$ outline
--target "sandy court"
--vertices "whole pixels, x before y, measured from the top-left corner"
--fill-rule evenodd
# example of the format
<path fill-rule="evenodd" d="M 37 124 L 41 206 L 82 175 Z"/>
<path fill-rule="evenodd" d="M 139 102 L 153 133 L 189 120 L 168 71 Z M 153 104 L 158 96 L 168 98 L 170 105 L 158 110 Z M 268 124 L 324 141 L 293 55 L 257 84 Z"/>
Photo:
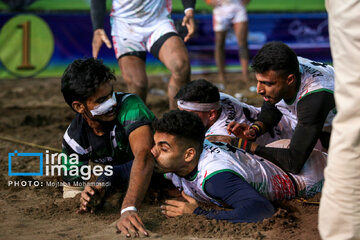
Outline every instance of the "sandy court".
<path fill-rule="evenodd" d="M 47 183 L 61 181 L 55 177 L 26 177 L 8 176 L 8 153 L 16 151 L 21 152 L 42 152 L 43 150 L 16 143 L 0 140 L 1 165 L 0 172 L 0 197 L 2 222 L 0 220 L 0 239 L 121 239 L 120 235 L 116 233 L 114 223 L 119 216 L 121 193 L 117 193 L 110 197 L 103 207 L 94 214 L 77 214 L 78 199 L 62 199 L 61 187 L 47 186 Z M 318 205 L 301 202 L 297 200 L 285 201 L 279 204 L 279 209 L 273 217 L 260 223 L 236 224 L 207 220 L 203 217 L 193 215 L 168 219 L 161 215 L 159 207 L 164 199 L 165 194 L 157 189 L 151 189 L 140 210 L 140 214 L 147 228 L 153 233 L 151 238 L 164 239 L 278 239 L 320 239 L 317 227 Z M 62 137 L 74 114 L 64 101 L 60 89 L 60 78 L 52 79 L 22 79 L 0 80 L 0 136 L 10 137 L 15 139 L 60 149 Z M 168 101 L 164 93 L 167 87 L 168 75 L 149 77 L 151 93 L 148 97 L 148 107 L 159 117 L 168 109 Z M 240 97 L 248 103 L 259 106 L 262 101 L 250 87 L 257 85 L 254 80 L 247 84 L 241 84 L 241 73 L 231 73 L 227 75 L 229 81 L 222 91 Z M 13 169 L 27 170 L 33 168 L 34 161 L 26 162 L 13 162 Z M 10 181 L 29 182 L 39 181 L 44 186 L 10 186 Z M 215 82 L 216 74 L 206 75 L 193 75 L 192 79 L 204 78 Z M 126 87 L 119 77 L 114 90 L 125 91 Z M 320 196 L 316 196 L 312 201 L 317 203 Z"/>

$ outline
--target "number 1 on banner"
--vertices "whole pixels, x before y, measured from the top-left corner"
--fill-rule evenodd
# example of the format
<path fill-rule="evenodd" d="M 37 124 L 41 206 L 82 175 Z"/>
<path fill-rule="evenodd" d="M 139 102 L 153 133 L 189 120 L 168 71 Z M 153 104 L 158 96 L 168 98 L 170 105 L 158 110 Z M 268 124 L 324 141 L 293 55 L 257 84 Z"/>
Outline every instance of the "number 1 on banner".
<path fill-rule="evenodd" d="M 7 20 L 0 30 L 0 61 L 2 66 L 0 68 L 0 77 L 10 74 L 17 77 L 32 77 L 44 70 L 50 61 L 54 50 L 54 38 L 51 29 L 45 20 L 35 15 L 29 14 L 19 14 Z M 1 71 L 3 66 L 8 72 Z"/>
<path fill-rule="evenodd" d="M 26 21 L 23 23 L 18 25 L 18 28 L 22 28 L 23 32 L 22 51 L 22 61 L 21 65 L 16 68 L 19 70 L 30 70 L 35 68 L 30 62 L 30 21 Z"/>

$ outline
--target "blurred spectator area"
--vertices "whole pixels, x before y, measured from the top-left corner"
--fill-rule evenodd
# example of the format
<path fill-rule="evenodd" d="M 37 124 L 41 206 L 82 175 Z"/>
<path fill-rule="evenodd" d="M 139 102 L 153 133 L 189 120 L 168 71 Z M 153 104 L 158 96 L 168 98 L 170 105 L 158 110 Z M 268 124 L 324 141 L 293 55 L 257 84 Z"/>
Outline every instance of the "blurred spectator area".
<path fill-rule="evenodd" d="M 0 78 L 37 76 L 42 77 L 60 76 L 66 66 L 76 58 L 91 57 L 92 28 L 89 10 L 90 6 L 90 0 L 0 0 Z M 298 55 L 318 61 L 332 63 L 329 44 L 327 16 L 324 5 L 324 0 L 252 0 L 249 5 L 249 26 L 248 41 L 251 58 L 259 50 L 264 43 L 271 41 L 283 41 L 293 48 Z M 203 0 L 197 0 L 195 19 L 197 27 L 195 35 L 186 45 L 188 49 L 193 73 L 216 72 L 214 57 L 214 36 L 211 9 Z M 239 71 L 238 48 L 234 32 L 230 29 L 226 38 L 226 58 L 227 70 L 234 71 Z M 188 30 L 180 25 L 183 17 L 183 7 L 180 0 L 173 0 L 173 12 L 172 17 L 180 36 L 185 36 Z M 165 67 L 155 58 L 151 54 L 147 54 L 147 72 L 151 74 L 168 73 Z M 102 47 L 99 57 L 108 65 L 119 72 L 113 50 Z M 109 13 L 105 18 L 105 31 L 110 35 Z M 111 1 L 107 0 L 107 7 L 110 12 Z M 24 46 L 24 41 L 29 44 Z M 49 56 L 45 57 L 45 51 Z M 38 54 L 41 50 L 42 54 Z"/>
<path fill-rule="evenodd" d="M 89 10 L 90 0 L 0 0 L 0 10 L 5 11 L 9 10 L 16 11 L 83 11 Z M 248 6 L 248 10 L 251 12 L 284 11 L 298 12 L 305 11 L 325 11 L 324 0 L 301 0 L 303 1 L 295 0 L 252 0 Z M 197 0 L 196 9 L 199 12 L 211 12 L 211 7 L 206 4 L 204 0 Z M 179 12 L 183 10 L 181 0 L 173 0 L 173 12 Z M 110 12 L 111 0 L 107 0 L 107 7 Z"/>

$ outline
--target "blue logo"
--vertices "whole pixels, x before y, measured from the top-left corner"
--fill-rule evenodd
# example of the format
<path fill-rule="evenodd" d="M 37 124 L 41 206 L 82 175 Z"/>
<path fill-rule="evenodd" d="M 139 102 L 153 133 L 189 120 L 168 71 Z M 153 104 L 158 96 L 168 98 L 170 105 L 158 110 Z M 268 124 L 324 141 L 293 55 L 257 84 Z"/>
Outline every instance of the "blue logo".
<path fill-rule="evenodd" d="M 43 153 L 18 153 L 16 149 L 14 152 L 15 153 L 8 153 L 8 175 L 11 176 L 43 176 Z M 40 172 L 13 172 L 12 169 L 12 158 L 14 157 L 39 157 L 40 162 L 39 163 Z"/>

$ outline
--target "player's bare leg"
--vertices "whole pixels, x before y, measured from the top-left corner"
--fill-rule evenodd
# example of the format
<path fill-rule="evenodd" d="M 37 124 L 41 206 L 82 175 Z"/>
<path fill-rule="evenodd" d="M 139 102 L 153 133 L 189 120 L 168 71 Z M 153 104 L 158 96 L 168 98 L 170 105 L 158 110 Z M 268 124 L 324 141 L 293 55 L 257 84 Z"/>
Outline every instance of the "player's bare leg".
<path fill-rule="evenodd" d="M 249 53 L 247 40 L 248 30 L 248 22 L 240 22 L 234 24 L 234 31 L 238 42 L 239 50 L 239 57 L 242 68 L 242 73 L 244 80 L 244 81 L 249 82 L 249 73 L 248 69 L 249 59 Z"/>
<path fill-rule="evenodd" d="M 168 68 L 171 73 L 171 75 L 168 86 L 169 108 L 172 109 L 176 109 L 177 105 L 174 97 L 183 85 L 190 81 L 190 65 L 188 53 L 184 43 L 178 36 L 173 36 L 168 38 L 161 47 L 159 53 L 159 58 L 162 63 Z"/>
<path fill-rule="evenodd" d="M 218 70 L 219 78 L 220 81 L 225 84 L 226 79 L 225 78 L 225 45 L 226 31 L 218 31 L 220 32 L 215 32 L 215 59 Z"/>
<path fill-rule="evenodd" d="M 146 101 L 147 91 L 148 85 L 148 81 L 145 69 L 145 61 L 142 59 L 136 56 L 122 56 L 118 61 L 123 78 L 126 84 L 127 84 L 128 90 L 130 93 L 134 93 L 138 95 L 145 103 Z"/>

